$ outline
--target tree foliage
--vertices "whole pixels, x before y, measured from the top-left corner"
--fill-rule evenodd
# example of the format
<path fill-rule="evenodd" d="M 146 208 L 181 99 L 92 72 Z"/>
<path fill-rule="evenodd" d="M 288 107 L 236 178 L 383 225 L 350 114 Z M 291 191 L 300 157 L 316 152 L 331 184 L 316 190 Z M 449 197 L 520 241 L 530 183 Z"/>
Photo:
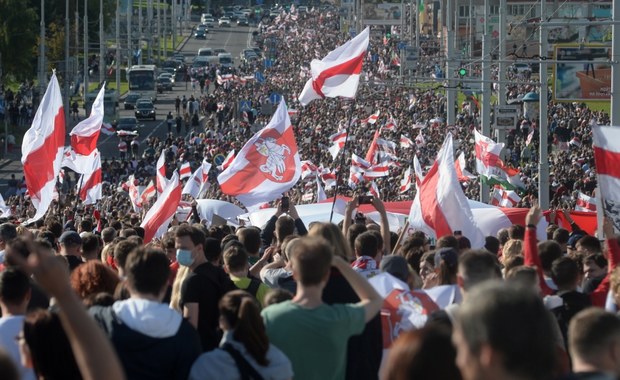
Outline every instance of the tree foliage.
<path fill-rule="evenodd" d="M 2 67 L 3 75 L 11 75 L 19 80 L 33 77 L 33 69 L 36 64 L 36 56 L 32 54 L 37 44 L 39 18 L 34 9 L 25 5 L 23 1 L 19 0 L 0 0 L 0 43 L 0 50 L 2 53 Z"/>

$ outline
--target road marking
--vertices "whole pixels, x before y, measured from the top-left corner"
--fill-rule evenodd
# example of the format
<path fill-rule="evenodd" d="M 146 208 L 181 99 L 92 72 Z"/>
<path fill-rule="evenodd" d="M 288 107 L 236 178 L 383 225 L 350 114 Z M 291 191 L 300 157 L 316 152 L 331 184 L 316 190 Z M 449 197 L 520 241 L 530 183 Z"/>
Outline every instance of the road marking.
<path fill-rule="evenodd" d="M 163 121 L 154 128 L 153 129 L 146 137 L 146 138 L 142 140 L 142 144 L 146 142 L 148 138 L 150 138 L 160 127 L 166 123 L 166 122 L 165 118 Z"/>

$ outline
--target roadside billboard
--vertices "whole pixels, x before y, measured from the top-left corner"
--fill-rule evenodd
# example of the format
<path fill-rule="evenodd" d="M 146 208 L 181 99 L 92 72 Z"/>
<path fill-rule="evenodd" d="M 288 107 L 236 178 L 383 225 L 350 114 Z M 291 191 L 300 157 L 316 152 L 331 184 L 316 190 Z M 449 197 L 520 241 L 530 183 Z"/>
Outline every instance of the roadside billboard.
<path fill-rule="evenodd" d="M 610 100 L 611 86 L 611 67 L 610 60 L 612 50 L 610 46 L 602 44 L 562 44 L 554 46 L 555 60 L 565 62 L 559 62 L 554 65 L 554 98 L 558 101 L 577 101 Z M 579 61 L 579 63 L 571 63 L 571 61 Z"/>
<path fill-rule="evenodd" d="M 362 16 L 364 25 L 401 25 L 402 11 L 402 3 L 390 2 L 386 2 L 379 0 L 362 0 Z"/>

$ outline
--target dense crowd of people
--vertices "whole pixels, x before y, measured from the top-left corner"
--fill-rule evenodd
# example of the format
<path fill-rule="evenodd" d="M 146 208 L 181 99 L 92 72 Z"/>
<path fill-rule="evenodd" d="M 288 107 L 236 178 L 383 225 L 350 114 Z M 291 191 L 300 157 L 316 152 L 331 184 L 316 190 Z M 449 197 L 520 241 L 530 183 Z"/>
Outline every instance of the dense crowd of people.
<path fill-rule="evenodd" d="M 338 15 L 328 9 L 282 15 L 259 26 L 257 42 L 261 40 L 266 61 L 245 62 L 229 71 L 217 66 L 205 71 L 187 71 L 195 84 L 179 102 L 165 139 L 150 137 L 140 147 L 130 137 L 125 157 L 103 157 L 104 198 L 96 205 L 81 205 L 75 196 L 76 178 L 67 172 L 46 218 L 27 226 L 22 223 L 31 209 L 22 183 L 13 178 L 7 203 L 12 213 L 0 222 L 0 378 L 5 379 L 379 379 L 614 379 L 619 377 L 620 318 L 616 314 L 620 301 L 620 241 L 610 220 L 603 223 L 604 238 L 590 236 L 571 220 L 570 231 L 550 222 L 545 240 L 537 240 L 536 229 L 543 212 L 536 204 L 539 141 L 529 138 L 539 121 L 523 119 L 507 136 L 503 160 L 521 171 L 521 206 L 530 208 L 523 225 L 514 225 L 486 238 L 484 247 L 475 247 L 457 231 L 435 240 L 418 231 L 390 232 L 384 201 L 411 199 L 414 192 L 400 194 L 400 180 L 416 154 L 424 167 L 431 165 L 448 129 L 454 134 L 456 150 L 465 154 L 466 169 L 475 173 L 473 133 L 479 112 L 473 103 L 459 105 L 456 125 L 445 125 L 446 100 L 435 84 L 410 87 L 398 81 L 397 41 L 373 34 L 356 100 L 324 99 L 303 107 L 295 100 L 309 76 L 309 59 L 320 58 L 349 38 L 340 34 Z M 222 194 L 215 179 L 220 170 L 215 157 L 223 158 L 268 123 L 274 107 L 268 99 L 275 92 L 286 97 L 302 159 L 341 173 L 338 193 L 351 196 L 340 225 L 324 222 L 304 223 L 295 209 L 308 189 L 302 180 L 289 193 L 289 206 L 274 200 L 274 214 L 264 226 L 211 225 L 199 217 L 195 204 L 188 221 L 173 220 L 164 235 L 147 242 L 141 222 L 145 212 L 134 213 L 126 190 L 129 177 L 143 187 L 155 177 L 157 160 L 164 151 L 167 175 L 188 161 L 195 170 L 205 158 L 213 164 L 206 198 L 236 201 Z M 608 123 L 608 116 L 581 103 L 549 103 L 551 190 L 552 207 L 571 208 L 577 190 L 591 195 L 596 183 L 590 126 Z M 381 221 L 375 222 L 358 213 L 359 190 L 347 185 L 351 151 L 364 158 L 377 129 L 390 123 L 380 137 L 397 143 L 402 134 L 417 142 L 410 148 L 397 145 L 389 175 L 376 180 L 380 196 L 370 200 Z M 431 50 L 421 55 L 417 75 L 432 77 L 442 60 Z M 349 138 L 346 154 L 331 157 L 329 136 L 347 127 Z M 534 88 L 527 77 L 515 78 L 506 95 L 515 100 Z M 463 184 L 466 194 L 473 199 L 480 194 L 477 178 Z M 252 110 L 239 110 L 238 100 L 250 100 Z M 376 111 L 380 116 L 375 124 L 362 122 Z M 265 81 L 250 78 L 259 70 Z"/>

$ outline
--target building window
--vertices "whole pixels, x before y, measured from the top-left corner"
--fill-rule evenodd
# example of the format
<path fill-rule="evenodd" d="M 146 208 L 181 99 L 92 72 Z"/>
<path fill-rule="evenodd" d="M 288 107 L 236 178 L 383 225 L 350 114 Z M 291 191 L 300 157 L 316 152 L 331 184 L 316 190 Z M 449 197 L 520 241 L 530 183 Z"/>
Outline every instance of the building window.
<path fill-rule="evenodd" d="M 464 18 L 470 17 L 470 10 L 469 6 L 465 6 L 461 5 L 460 7 L 459 5 L 459 17 Z"/>
<path fill-rule="evenodd" d="M 499 6 L 495 5 L 490 5 L 490 14 L 491 16 L 495 16 L 499 15 Z"/>

